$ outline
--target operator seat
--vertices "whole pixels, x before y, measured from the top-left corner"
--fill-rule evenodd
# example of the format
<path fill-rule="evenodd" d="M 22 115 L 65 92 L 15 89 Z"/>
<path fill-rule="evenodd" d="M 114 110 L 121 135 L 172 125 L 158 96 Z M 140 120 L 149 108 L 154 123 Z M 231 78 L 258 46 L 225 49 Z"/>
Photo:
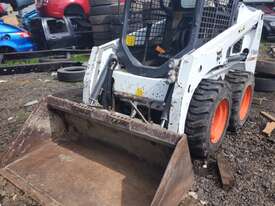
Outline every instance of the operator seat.
<path fill-rule="evenodd" d="M 169 43 L 167 49 L 173 49 L 167 57 L 171 58 L 186 47 L 190 39 L 191 32 L 193 21 L 194 21 L 195 13 L 196 0 L 176 0 L 178 1 L 174 1 L 174 13 L 172 23 L 172 31 L 168 31 L 168 36 L 170 36 L 170 40 L 169 37 L 167 38 L 170 43 L 170 46 Z"/>

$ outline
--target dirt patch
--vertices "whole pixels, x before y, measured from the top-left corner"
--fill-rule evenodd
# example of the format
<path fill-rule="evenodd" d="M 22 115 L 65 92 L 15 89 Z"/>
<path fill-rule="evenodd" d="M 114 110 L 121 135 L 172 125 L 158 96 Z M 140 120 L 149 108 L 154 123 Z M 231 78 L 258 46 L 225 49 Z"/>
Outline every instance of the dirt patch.
<path fill-rule="evenodd" d="M 0 83 L 0 153 L 7 149 L 8 143 L 12 141 L 21 128 L 35 106 L 34 102 L 35 100 L 39 100 L 47 95 L 69 89 L 78 88 L 82 88 L 82 83 L 65 83 L 57 81 L 49 73 L 32 73 L 30 74 L 7 76 L 1 76 L 0 79 L 2 83 Z M 8 182 L 0 178 L 0 206 L 33 206 L 39 205 L 25 194 L 14 187 Z M 32 106 L 23 106 L 30 102 Z"/>
<path fill-rule="evenodd" d="M 26 194 L 18 189 L 1 177 L 0 178 L 0 204 L 4 206 L 38 206 L 40 205 Z"/>

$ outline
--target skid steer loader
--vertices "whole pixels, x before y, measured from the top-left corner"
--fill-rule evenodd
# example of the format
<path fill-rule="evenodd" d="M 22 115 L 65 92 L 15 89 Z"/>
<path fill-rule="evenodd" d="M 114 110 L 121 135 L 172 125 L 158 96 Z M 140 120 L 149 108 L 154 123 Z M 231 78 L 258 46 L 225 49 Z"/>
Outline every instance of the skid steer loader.
<path fill-rule="evenodd" d="M 253 95 L 254 83 L 253 77 L 261 36 L 263 17 L 261 12 L 246 6 L 236 0 L 127 0 L 125 5 L 123 29 L 121 38 L 92 49 L 91 55 L 85 77 L 83 92 L 71 91 L 46 97 L 32 114 L 16 139 L 10 145 L 9 150 L 2 155 L 0 173 L 17 187 L 30 194 L 43 205 L 73 205 L 176 206 L 183 199 L 193 182 L 192 164 L 190 156 L 204 158 L 216 152 L 220 145 L 228 127 L 233 130 L 239 130 L 247 119 Z"/>

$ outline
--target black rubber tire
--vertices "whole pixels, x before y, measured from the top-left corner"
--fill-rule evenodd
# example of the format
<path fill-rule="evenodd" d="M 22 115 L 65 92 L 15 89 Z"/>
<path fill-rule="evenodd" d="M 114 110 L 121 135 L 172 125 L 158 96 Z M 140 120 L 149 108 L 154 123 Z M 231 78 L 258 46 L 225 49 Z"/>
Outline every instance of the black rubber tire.
<path fill-rule="evenodd" d="M 98 41 L 98 40 L 100 41 L 105 40 L 107 41 L 112 39 L 113 37 L 113 35 L 109 32 L 96 32 L 94 33 L 93 34 L 93 39 L 94 41 Z"/>
<path fill-rule="evenodd" d="M 261 39 L 263 40 L 267 40 L 268 32 L 268 31 L 265 25 L 263 27 Z"/>
<path fill-rule="evenodd" d="M 231 91 L 229 83 L 225 81 L 213 80 L 202 80 L 198 87 L 195 91 L 192 98 L 188 111 L 185 127 L 185 132 L 187 135 L 190 152 L 193 157 L 200 158 L 206 158 L 217 151 L 221 144 L 225 135 L 226 131 L 228 127 L 231 110 L 232 103 L 231 96 Z M 225 125 L 224 130 L 218 142 L 212 143 L 210 138 L 211 136 L 210 131 L 211 129 L 212 119 L 214 116 L 216 109 L 220 102 L 224 100 L 225 98 L 228 102 L 228 117 Z"/>
<path fill-rule="evenodd" d="M 107 15 L 107 14 L 112 15 L 117 15 L 123 12 L 124 6 L 124 5 L 112 4 L 113 5 L 108 5 L 92 7 L 90 11 L 90 16 Z"/>
<path fill-rule="evenodd" d="M 64 15 L 67 16 L 83 16 L 83 17 L 85 16 L 83 8 L 81 6 L 73 4 L 74 5 L 69 5 L 64 11 Z"/>
<path fill-rule="evenodd" d="M 111 32 L 110 24 L 104 24 L 100 25 L 94 25 L 92 26 L 92 30 L 94 33 L 97 32 Z"/>
<path fill-rule="evenodd" d="M 110 27 L 111 31 L 114 33 L 121 33 L 122 31 L 122 25 L 120 25 L 112 24 Z"/>
<path fill-rule="evenodd" d="M 98 6 L 92 7 L 91 10 L 89 20 L 90 21 L 92 25 L 93 37 L 94 46 L 99 46 L 120 37 L 121 30 L 122 26 L 122 16 L 121 14 L 123 13 L 124 5 L 120 5 L 116 3 L 110 5 Z"/>
<path fill-rule="evenodd" d="M 122 14 L 120 15 L 112 15 L 111 23 L 114 25 L 122 25 L 123 23 L 123 15 Z"/>
<path fill-rule="evenodd" d="M 275 90 L 275 78 L 271 77 L 267 75 L 256 75 L 255 80 L 255 89 L 256 91 L 267 92 L 274 92 Z"/>
<path fill-rule="evenodd" d="M 254 93 L 255 82 L 254 78 L 254 74 L 244 71 L 240 71 L 234 70 L 236 71 L 231 71 L 226 75 L 226 79 L 230 84 L 232 91 L 232 107 L 230 121 L 229 126 L 229 130 L 233 131 L 237 131 L 242 128 L 248 117 L 251 109 L 252 101 Z M 240 118 L 240 110 L 242 101 L 244 97 L 246 89 L 250 86 L 251 86 L 252 92 L 251 96 L 252 94 L 251 100 L 249 104 L 249 108 L 247 112 L 247 113 L 243 119 Z"/>
<path fill-rule="evenodd" d="M 89 21 L 90 21 L 92 25 L 108 24 L 112 22 L 111 21 L 112 16 L 110 15 L 99 15 L 97 16 L 91 16 L 89 17 Z"/>
<path fill-rule="evenodd" d="M 83 81 L 85 75 L 86 67 L 82 66 L 76 66 L 72 67 L 67 67 L 59 69 L 58 68 L 57 75 L 59 81 L 70 82 L 78 82 Z"/>
<path fill-rule="evenodd" d="M 107 24 L 104 24 L 100 25 L 93 25 L 92 28 L 93 33 L 101 33 L 99 32 L 103 33 L 105 32 L 110 34 L 117 33 L 121 33 L 122 29 L 122 26 L 120 25 L 113 25 Z"/>
<path fill-rule="evenodd" d="M 89 21 L 90 21 L 92 25 L 109 24 L 122 24 L 122 15 L 111 15 L 105 14 L 107 15 L 103 15 L 91 16 L 89 17 Z"/>
<path fill-rule="evenodd" d="M 112 4 L 113 2 L 113 0 L 90 0 L 91 7 L 99 6 L 104 5 Z"/>
<path fill-rule="evenodd" d="M 256 72 L 259 74 L 266 74 L 275 78 L 275 62 L 269 61 L 263 61 L 259 60 L 257 63 Z"/>
<path fill-rule="evenodd" d="M 93 41 L 95 46 L 99 46 L 106 43 L 111 41 L 119 37 L 120 37 L 120 32 L 116 32 L 110 31 L 108 32 L 93 32 Z"/>

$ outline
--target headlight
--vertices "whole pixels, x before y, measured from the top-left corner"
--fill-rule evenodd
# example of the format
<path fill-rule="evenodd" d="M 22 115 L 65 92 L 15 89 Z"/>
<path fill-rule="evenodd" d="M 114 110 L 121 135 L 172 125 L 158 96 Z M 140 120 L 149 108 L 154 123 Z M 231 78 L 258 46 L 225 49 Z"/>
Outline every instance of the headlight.
<path fill-rule="evenodd" d="M 274 22 L 270 22 L 270 26 L 275 27 L 275 20 Z"/>

